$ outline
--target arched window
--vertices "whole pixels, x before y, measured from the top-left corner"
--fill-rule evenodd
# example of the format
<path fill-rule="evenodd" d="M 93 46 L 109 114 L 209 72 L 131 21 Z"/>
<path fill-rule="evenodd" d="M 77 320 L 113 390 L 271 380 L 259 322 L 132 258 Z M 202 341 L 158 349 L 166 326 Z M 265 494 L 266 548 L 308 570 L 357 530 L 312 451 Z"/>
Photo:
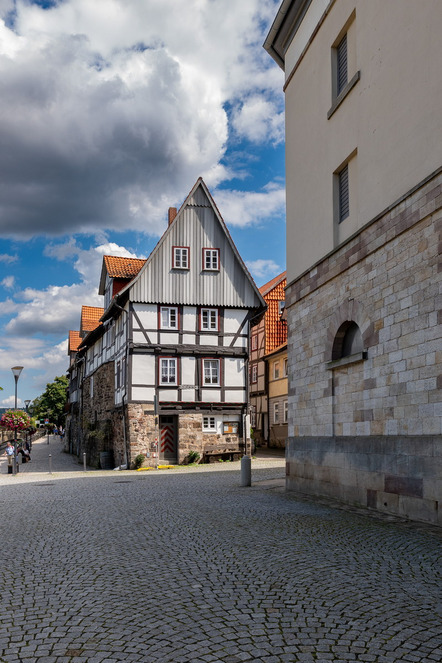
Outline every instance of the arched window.
<path fill-rule="evenodd" d="M 332 352 L 332 360 L 336 360 L 363 352 L 363 341 L 361 332 L 358 325 L 353 321 L 346 321 L 339 328 L 334 340 Z"/>

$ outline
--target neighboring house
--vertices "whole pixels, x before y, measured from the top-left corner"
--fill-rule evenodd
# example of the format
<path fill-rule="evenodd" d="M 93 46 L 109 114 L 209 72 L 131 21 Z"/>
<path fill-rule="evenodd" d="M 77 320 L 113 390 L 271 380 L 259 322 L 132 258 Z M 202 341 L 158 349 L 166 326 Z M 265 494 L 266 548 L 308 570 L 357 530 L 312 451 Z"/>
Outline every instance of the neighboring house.
<path fill-rule="evenodd" d="M 66 445 L 77 453 L 86 452 L 89 463 L 97 464 L 102 453 L 112 454 L 114 462 L 131 463 L 138 454 L 146 454 L 151 463 L 155 465 L 158 442 L 160 462 L 175 463 L 185 461 L 190 451 L 196 451 L 206 458 L 222 453 L 242 453 L 248 402 L 248 339 L 250 322 L 265 312 L 265 302 L 245 266 L 203 180 L 199 179 L 179 211 L 169 209 L 169 226 L 147 261 L 104 256 L 99 292 L 104 296 L 104 310 L 99 323 L 83 338 L 71 369 L 71 405 Z"/>
<path fill-rule="evenodd" d="M 268 377 L 266 369 L 265 355 L 287 341 L 287 325 L 283 314 L 284 306 L 286 278 L 286 272 L 283 272 L 260 288 L 260 292 L 266 303 L 267 307 L 264 317 L 259 318 L 251 328 L 250 343 L 250 362 L 249 373 L 251 422 L 253 430 L 254 442 L 259 446 L 268 445 L 270 432 L 269 425 L 268 396 Z"/>
<path fill-rule="evenodd" d="M 283 0 L 264 47 L 285 71 L 287 200 L 287 278 L 286 301 L 289 338 L 289 427 L 287 487 L 315 494 L 323 494 L 403 516 L 442 523 L 442 416 L 441 389 L 440 234 L 442 214 L 442 76 L 442 14 L 440 0 Z"/>
<path fill-rule="evenodd" d="M 270 426 L 268 447 L 274 447 L 285 448 L 288 434 L 288 362 L 287 343 L 285 343 L 266 355 L 265 360 L 267 366 L 268 384 L 269 422 Z"/>

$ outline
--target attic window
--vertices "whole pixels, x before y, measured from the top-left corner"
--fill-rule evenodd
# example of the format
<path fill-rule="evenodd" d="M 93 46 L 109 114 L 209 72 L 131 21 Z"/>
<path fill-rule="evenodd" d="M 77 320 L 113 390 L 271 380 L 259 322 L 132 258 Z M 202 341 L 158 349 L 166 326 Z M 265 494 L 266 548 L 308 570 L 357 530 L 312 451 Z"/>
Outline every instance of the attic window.
<path fill-rule="evenodd" d="M 215 271 L 219 271 L 219 261 L 220 249 L 215 249 L 203 248 L 203 270 Z"/>
<path fill-rule="evenodd" d="M 189 247 L 174 246 L 173 249 L 172 261 L 172 265 L 174 269 L 182 269 L 189 270 Z"/>

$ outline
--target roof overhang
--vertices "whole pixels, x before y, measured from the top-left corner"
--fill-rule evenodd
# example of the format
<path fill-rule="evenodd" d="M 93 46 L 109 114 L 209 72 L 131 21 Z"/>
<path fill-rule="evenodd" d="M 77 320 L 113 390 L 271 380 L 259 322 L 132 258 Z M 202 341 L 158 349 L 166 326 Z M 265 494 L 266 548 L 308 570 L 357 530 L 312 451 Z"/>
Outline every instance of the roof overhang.
<path fill-rule="evenodd" d="M 283 0 L 271 28 L 263 45 L 264 48 L 280 67 L 284 70 L 285 66 L 285 54 L 295 34 L 309 7 L 313 0 Z"/>

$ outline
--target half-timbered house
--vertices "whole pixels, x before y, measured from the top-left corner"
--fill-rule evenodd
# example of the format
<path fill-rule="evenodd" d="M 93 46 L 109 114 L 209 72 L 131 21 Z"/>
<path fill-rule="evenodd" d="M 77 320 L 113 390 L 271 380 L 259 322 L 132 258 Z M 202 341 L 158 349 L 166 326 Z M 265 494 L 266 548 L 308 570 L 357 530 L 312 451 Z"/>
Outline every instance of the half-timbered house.
<path fill-rule="evenodd" d="M 223 454 L 243 452 L 243 431 L 248 402 L 248 339 L 250 324 L 263 314 L 266 304 L 244 264 L 204 181 L 199 179 L 178 212 L 173 207 L 169 211 L 169 225 L 147 261 L 104 256 L 99 292 L 104 296 L 104 312 L 99 323 L 81 342 L 75 359 L 75 366 L 84 365 L 82 376 L 70 398 L 78 404 L 76 417 L 84 423 L 79 427 L 72 424 L 72 430 L 81 428 L 81 450 L 87 453 L 89 462 L 96 463 L 102 451 L 113 452 L 114 462 L 131 463 L 138 454 L 144 454 L 152 466 L 158 462 L 182 463 L 194 450 L 207 459 Z"/>

